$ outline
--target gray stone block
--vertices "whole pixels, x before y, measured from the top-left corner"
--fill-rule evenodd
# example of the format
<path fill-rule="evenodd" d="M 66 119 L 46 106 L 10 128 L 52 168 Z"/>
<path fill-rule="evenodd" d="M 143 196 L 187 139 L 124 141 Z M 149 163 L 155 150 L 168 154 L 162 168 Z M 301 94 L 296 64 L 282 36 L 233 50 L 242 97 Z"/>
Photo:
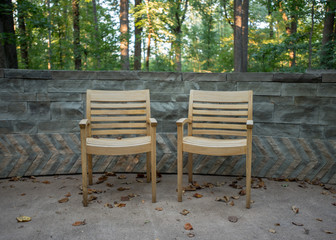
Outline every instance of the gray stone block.
<path fill-rule="evenodd" d="M 278 123 L 294 123 L 301 124 L 299 123 L 306 124 L 318 124 L 319 122 L 319 107 L 317 106 L 303 106 L 279 105 L 275 105 L 274 116 L 274 121 Z"/>
<path fill-rule="evenodd" d="M 227 79 L 228 81 L 241 82 L 271 82 L 273 79 L 273 73 L 261 73 L 263 72 L 254 73 L 250 72 L 252 73 L 231 73 L 227 74 Z"/>
<path fill-rule="evenodd" d="M 48 86 L 48 82 L 45 80 L 34 80 L 28 79 L 30 80 L 24 80 L 24 92 L 39 92 L 39 93 L 43 92 L 47 92 Z"/>
<path fill-rule="evenodd" d="M 100 71 L 98 72 L 97 73 L 97 78 L 95 79 L 102 80 L 114 80 L 118 81 L 129 80 L 139 80 L 138 72 L 134 71 Z"/>
<path fill-rule="evenodd" d="M 329 139 L 336 140 L 336 126 L 325 126 L 324 130 L 324 134 L 327 139 Z"/>
<path fill-rule="evenodd" d="M 174 94 L 179 93 L 184 93 L 184 84 L 183 82 L 175 81 L 177 82 L 170 81 L 172 82 L 166 81 L 145 81 L 144 83 L 144 87 L 145 89 L 149 89 L 151 93 L 162 93 L 162 92 L 166 93 L 170 93 Z"/>
<path fill-rule="evenodd" d="M 151 103 L 154 102 L 175 102 L 176 96 L 177 95 L 173 95 L 168 93 L 161 93 L 153 92 L 155 93 L 150 93 L 150 97 Z"/>
<path fill-rule="evenodd" d="M 14 121 L 4 120 L 0 120 L 0 134 L 10 134 L 14 132 L 14 127 L 12 123 Z"/>
<path fill-rule="evenodd" d="M 124 81 L 106 80 L 93 80 L 92 83 L 92 87 L 89 89 L 100 90 L 111 90 L 120 91 L 125 90 L 124 87 Z"/>
<path fill-rule="evenodd" d="M 8 102 L 0 101 L 0 114 L 3 113 L 7 113 L 8 111 Z"/>
<path fill-rule="evenodd" d="M 323 139 L 325 138 L 324 133 L 324 127 L 319 125 L 307 125 L 304 124 L 300 125 L 300 133 L 299 137 L 301 138 L 316 139 Z"/>
<path fill-rule="evenodd" d="M 14 93 L 0 92 L 0 101 L 16 102 L 29 101 L 36 101 L 36 93 Z"/>
<path fill-rule="evenodd" d="M 284 137 L 291 137 L 298 138 L 300 133 L 300 130 L 299 125 L 293 124 L 273 123 L 255 123 L 253 130 L 253 135 L 260 136 Z"/>
<path fill-rule="evenodd" d="M 325 83 L 331 82 L 334 83 L 336 82 L 336 73 L 322 73 L 322 82 Z"/>
<path fill-rule="evenodd" d="M 138 80 L 125 80 L 123 83 L 124 90 L 141 90 L 145 89 L 145 86 L 144 81 Z"/>
<path fill-rule="evenodd" d="M 79 125 L 79 120 L 54 120 L 50 121 L 46 121 L 38 122 L 38 133 L 79 133 L 80 130 Z"/>
<path fill-rule="evenodd" d="M 83 107 L 83 103 L 81 102 L 52 102 L 50 107 L 51 113 L 51 120 L 80 120 L 84 118 Z"/>
<path fill-rule="evenodd" d="M 48 80 L 48 92 L 69 92 L 82 93 L 86 93 L 87 88 L 88 89 L 92 89 L 92 82 L 89 80 L 57 80 L 59 81 L 52 80 Z"/>
<path fill-rule="evenodd" d="M 161 133 L 173 133 L 177 131 L 176 121 L 162 121 L 158 123 L 158 131 L 156 132 Z M 178 120 L 177 118 L 176 120 Z"/>
<path fill-rule="evenodd" d="M 14 128 L 13 133 L 24 134 L 37 134 L 37 125 L 36 121 L 13 121 L 13 126 Z"/>
<path fill-rule="evenodd" d="M 156 118 L 159 122 L 160 119 L 162 122 L 169 120 L 175 121 L 178 119 L 179 113 L 181 110 L 180 105 L 182 104 L 169 102 L 168 103 L 164 102 L 152 102 L 151 105 L 151 112 L 152 116 Z"/>
<path fill-rule="evenodd" d="M 0 69 L 0 78 L 4 78 L 4 69 Z"/>
<path fill-rule="evenodd" d="M 317 94 L 317 86 L 319 86 L 315 83 L 283 83 L 282 86 L 281 92 L 281 96 L 316 96 Z"/>
<path fill-rule="evenodd" d="M 258 103 L 258 102 L 253 104 L 253 120 L 256 122 L 272 122 L 273 120 L 274 104 L 270 103 Z"/>
<path fill-rule="evenodd" d="M 5 69 L 5 70 L 4 74 L 6 78 L 11 78 L 30 79 L 51 79 L 51 71 L 45 70 L 47 71 L 39 70 L 33 70 L 15 69 Z"/>
<path fill-rule="evenodd" d="M 0 118 L 4 120 L 27 120 L 28 115 L 27 112 L 27 103 L 25 102 L 10 102 L 8 105 L 8 111 L 9 112 L 0 114 Z"/>
<path fill-rule="evenodd" d="M 15 92 L 19 93 L 24 92 L 23 80 L 19 79 L 18 79 L 0 78 L 0 83 L 1 89 L 0 87 L 0 92 Z"/>
<path fill-rule="evenodd" d="M 262 102 L 270 103 L 278 105 L 294 105 L 294 97 L 289 97 L 271 96 L 255 96 L 257 95 L 253 96 L 253 102 L 256 103 L 264 103 Z"/>
<path fill-rule="evenodd" d="M 176 72 L 138 72 L 139 79 L 145 81 L 171 81 L 175 82 L 177 81 L 181 81 L 181 74 Z"/>
<path fill-rule="evenodd" d="M 183 81 L 190 81 L 199 82 L 197 81 L 209 82 L 226 81 L 227 75 L 226 73 L 192 73 L 188 72 L 190 73 L 182 73 L 182 77 Z"/>
<path fill-rule="evenodd" d="M 327 83 L 319 84 L 317 92 L 317 96 L 325 97 L 329 97 L 336 98 L 336 82 L 334 83 Z"/>
<path fill-rule="evenodd" d="M 274 82 L 293 83 L 317 83 L 322 82 L 322 79 L 321 74 L 317 73 L 316 74 L 304 73 L 275 73 L 273 79 Z"/>
<path fill-rule="evenodd" d="M 29 120 L 49 120 L 51 119 L 50 114 L 50 102 L 28 102 L 28 110 Z"/>
<path fill-rule="evenodd" d="M 298 97 L 294 97 L 294 104 L 298 106 L 317 106 L 326 105 L 331 103 L 331 99 L 330 98 L 314 97 L 304 97 L 300 96 Z"/>
<path fill-rule="evenodd" d="M 253 94 L 256 95 L 263 95 L 276 96 L 280 96 L 281 88 L 281 83 L 267 82 L 238 82 L 237 85 L 237 89 L 238 91 L 247 90 L 253 90 Z"/>
<path fill-rule="evenodd" d="M 335 126 L 336 126 L 336 105 L 334 104 L 330 105 L 321 106 L 320 108 L 319 123 L 324 125 Z"/>
<path fill-rule="evenodd" d="M 83 94 L 81 93 L 37 93 L 36 96 L 37 101 L 44 101 L 69 102 L 76 102 L 81 101 L 86 98 L 85 97 L 85 95 L 83 99 Z"/>
<path fill-rule="evenodd" d="M 51 71 L 52 77 L 52 79 L 57 80 L 92 80 L 97 79 L 97 72 L 91 71 L 70 71 L 54 70 L 56 71 Z"/>

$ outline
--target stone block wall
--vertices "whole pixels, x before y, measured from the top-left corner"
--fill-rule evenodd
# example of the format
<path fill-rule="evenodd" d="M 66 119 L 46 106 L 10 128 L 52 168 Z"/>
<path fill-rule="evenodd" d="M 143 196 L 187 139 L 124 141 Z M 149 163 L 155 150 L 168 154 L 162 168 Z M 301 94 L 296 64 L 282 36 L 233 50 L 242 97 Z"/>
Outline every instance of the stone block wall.
<path fill-rule="evenodd" d="M 193 89 L 221 91 L 254 90 L 253 162 L 252 175 L 258 177 L 293 178 L 314 180 L 319 179 L 324 182 L 336 183 L 336 73 L 212 73 L 188 73 L 117 71 L 45 71 L 0 69 L 0 177 L 80 173 L 80 144 L 78 123 L 85 115 L 85 93 L 87 89 L 125 90 L 150 89 L 152 117 L 158 119 L 157 140 L 157 168 L 160 173 L 176 173 L 176 120 L 187 115 L 189 91 Z M 230 157 L 214 157 L 195 155 L 194 164 L 194 172 L 200 174 L 234 175 L 239 176 L 245 174 L 245 157 L 238 156 Z M 94 172 L 112 171 L 121 172 L 143 172 L 145 167 L 145 158 L 143 154 L 134 156 L 106 157 L 94 157 Z"/>

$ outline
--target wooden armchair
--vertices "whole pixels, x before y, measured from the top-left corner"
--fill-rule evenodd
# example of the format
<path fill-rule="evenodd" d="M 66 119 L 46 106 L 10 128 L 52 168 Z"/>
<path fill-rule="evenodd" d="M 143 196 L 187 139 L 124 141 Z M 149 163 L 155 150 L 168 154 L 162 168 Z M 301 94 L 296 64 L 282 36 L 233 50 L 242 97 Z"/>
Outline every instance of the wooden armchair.
<path fill-rule="evenodd" d="M 246 208 L 250 208 L 251 178 L 252 139 L 252 130 L 253 126 L 252 115 L 252 105 L 253 91 L 247 91 L 228 92 L 220 91 L 207 91 L 191 90 L 189 103 L 188 118 L 182 118 L 177 121 L 177 155 L 178 187 L 178 201 L 182 202 L 182 186 L 183 164 L 183 152 L 188 152 L 188 163 L 187 165 L 189 182 L 192 182 L 192 163 L 193 153 L 197 154 L 221 156 L 236 155 L 246 155 Z M 185 137 L 183 125 L 188 123 L 188 133 Z"/>
<path fill-rule="evenodd" d="M 87 118 L 80 121 L 81 149 L 82 169 L 83 203 L 84 207 L 88 205 L 88 182 L 87 175 L 89 178 L 89 184 L 92 185 L 92 154 L 101 155 L 125 155 L 143 153 L 147 153 L 147 182 L 152 181 L 152 202 L 156 202 L 156 130 L 157 122 L 154 118 L 150 118 L 150 103 L 149 90 L 119 91 L 87 90 L 86 114 Z"/>

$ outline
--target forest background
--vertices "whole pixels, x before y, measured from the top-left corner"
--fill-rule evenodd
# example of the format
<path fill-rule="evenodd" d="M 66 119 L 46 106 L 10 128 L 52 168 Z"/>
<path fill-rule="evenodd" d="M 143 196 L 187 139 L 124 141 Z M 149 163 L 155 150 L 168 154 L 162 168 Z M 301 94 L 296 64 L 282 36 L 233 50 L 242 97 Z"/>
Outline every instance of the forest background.
<path fill-rule="evenodd" d="M 133 70 L 156 71 L 211 72 L 303 72 L 313 69 L 336 69 L 336 23 L 335 18 L 336 0 L 164 0 L 12 0 L 0 0 L 0 7 L 0 68 L 42 69 L 61 70 Z"/>

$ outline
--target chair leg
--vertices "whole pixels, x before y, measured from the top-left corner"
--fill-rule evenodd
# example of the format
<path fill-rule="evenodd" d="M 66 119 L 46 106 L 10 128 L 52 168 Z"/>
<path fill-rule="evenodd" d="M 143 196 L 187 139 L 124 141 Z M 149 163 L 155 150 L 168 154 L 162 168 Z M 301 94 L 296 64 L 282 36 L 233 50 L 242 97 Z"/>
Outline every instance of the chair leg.
<path fill-rule="evenodd" d="M 188 179 L 189 183 L 192 183 L 193 181 L 193 171 L 192 173 L 193 169 L 193 155 L 192 153 L 188 153 Z"/>
<path fill-rule="evenodd" d="M 156 150 L 154 147 L 154 149 L 150 155 L 151 155 L 151 172 L 152 188 L 152 203 L 155 203 L 156 201 Z"/>
<path fill-rule="evenodd" d="M 183 171 L 183 153 L 181 147 L 178 147 L 177 160 L 177 173 L 178 191 L 178 202 L 182 202 L 182 189 Z"/>
<path fill-rule="evenodd" d="M 92 185 L 93 183 L 92 167 L 92 154 L 88 154 L 87 156 L 88 164 L 88 173 L 89 181 L 89 185 Z"/>
<path fill-rule="evenodd" d="M 252 154 L 248 152 L 246 155 L 246 208 L 250 208 L 251 198 L 251 165 L 252 161 L 251 161 L 252 156 L 251 156 Z"/>
<path fill-rule="evenodd" d="M 147 183 L 149 183 L 151 179 L 151 152 L 147 152 L 146 155 L 146 171 L 147 179 Z"/>
<path fill-rule="evenodd" d="M 85 149 L 84 150 L 82 149 L 81 159 L 82 161 L 82 182 L 83 200 L 83 206 L 86 207 L 88 206 L 88 187 L 87 170 L 87 155 Z"/>

